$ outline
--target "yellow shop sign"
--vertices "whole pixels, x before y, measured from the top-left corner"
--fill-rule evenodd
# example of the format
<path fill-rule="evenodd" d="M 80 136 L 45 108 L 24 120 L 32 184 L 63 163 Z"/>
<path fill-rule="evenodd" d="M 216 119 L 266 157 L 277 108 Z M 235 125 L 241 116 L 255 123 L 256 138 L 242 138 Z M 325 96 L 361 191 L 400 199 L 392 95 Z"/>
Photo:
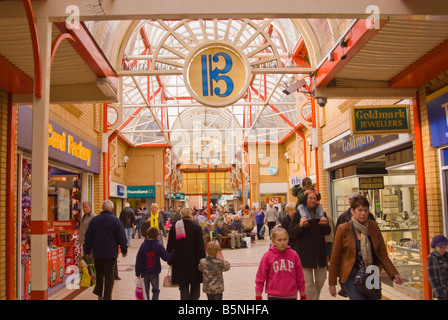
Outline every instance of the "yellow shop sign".
<path fill-rule="evenodd" d="M 75 142 L 73 136 L 64 132 L 59 133 L 54 130 L 51 122 L 48 127 L 49 131 L 48 146 L 52 148 L 56 149 L 62 152 L 66 152 L 70 155 L 79 159 L 86 162 L 89 167 L 91 163 L 92 151 L 84 146 L 82 141 Z"/>

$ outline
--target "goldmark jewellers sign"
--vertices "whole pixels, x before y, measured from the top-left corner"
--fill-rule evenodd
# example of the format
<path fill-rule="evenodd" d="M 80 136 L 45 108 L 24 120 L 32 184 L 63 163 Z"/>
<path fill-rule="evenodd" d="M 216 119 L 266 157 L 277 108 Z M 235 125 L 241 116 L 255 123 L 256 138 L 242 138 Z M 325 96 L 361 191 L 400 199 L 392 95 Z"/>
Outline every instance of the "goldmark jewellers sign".
<path fill-rule="evenodd" d="M 362 134 L 380 134 L 403 133 L 410 132 L 409 117 L 409 105 L 392 105 L 390 106 L 371 106 L 353 107 L 350 114 L 351 126 L 351 135 Z"/>

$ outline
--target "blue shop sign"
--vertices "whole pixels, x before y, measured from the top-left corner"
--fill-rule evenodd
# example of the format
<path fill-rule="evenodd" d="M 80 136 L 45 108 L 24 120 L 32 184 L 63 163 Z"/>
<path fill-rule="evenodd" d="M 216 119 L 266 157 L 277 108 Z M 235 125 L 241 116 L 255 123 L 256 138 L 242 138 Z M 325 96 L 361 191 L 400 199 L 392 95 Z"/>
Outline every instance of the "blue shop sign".
<path fill-rule="evenodd" d="M 120 196 L 124 196 L 125 194 L 125 187 L 122 185 L 117 185 L 117 195 Z"/>
<path fill-rule="evenodd" d="M 437 147 L 448 144 L 448 86 L 428 96 L 427 97 L 427 108 L 432 140 L 432 146 Z"/>
<path fill-rule="evenodd" d="M 48 128 L 48 155 L 49 159 L 73 166 L 80 169 L 97 174 L 101 173 L 101 149 L 90 143 L 81 137 L 74 134 L 72 132 L 52 121 L 49 121 Z M 32 118 L 33 110 L 29 107 L 25 105 L 20 105 L 18 113 L 17 149 L 32 153 Z"/>

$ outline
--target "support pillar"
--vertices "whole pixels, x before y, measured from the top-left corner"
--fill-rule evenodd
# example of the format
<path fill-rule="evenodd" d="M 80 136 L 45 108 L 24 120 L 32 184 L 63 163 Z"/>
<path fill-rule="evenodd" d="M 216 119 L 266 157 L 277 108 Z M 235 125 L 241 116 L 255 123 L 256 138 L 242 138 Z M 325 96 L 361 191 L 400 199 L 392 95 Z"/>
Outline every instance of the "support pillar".
<path fill-rule="evenodd" d="M 36 21 L 42 69 L 42 97 L 34 96 L 32 128 L 32 174 L 31 203 L 31 300 L 44 300 L 48 299 L 48 291 L 47 232 L 48 215 L 47 211 L 48 187 L 48 138 L 50 79 L 51 43 L 51 24 L 48 18 L 38 18 Z"/>

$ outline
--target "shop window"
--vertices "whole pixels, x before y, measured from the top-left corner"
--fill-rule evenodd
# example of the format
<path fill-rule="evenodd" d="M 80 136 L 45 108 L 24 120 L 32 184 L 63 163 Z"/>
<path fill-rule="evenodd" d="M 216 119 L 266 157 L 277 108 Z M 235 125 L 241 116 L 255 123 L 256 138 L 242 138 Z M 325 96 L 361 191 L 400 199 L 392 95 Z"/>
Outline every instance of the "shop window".
<path fill-rule="evenodd" d="M 386 168 L 388 173 L 381 176 L 384 180 L 384 188 L 359 190 L 359 178 L 364 176 L 358 175 L 333 180 L 332 184 L 333 216 L 336 219 L 349 208 L 349 196 L 354 192 L 358 192 L 366 196 L 370 203 L 370 212 L 374 215 L 383 236 L 390 258 L 403 278 L 405 287 L 413 292 L 419 292 L 421 284 L 420 251 L 418 237 L 418 224 L 417 205 L 418 197 L 416 193 L 416 184 L 414 166 L 413 162 Z"/>

